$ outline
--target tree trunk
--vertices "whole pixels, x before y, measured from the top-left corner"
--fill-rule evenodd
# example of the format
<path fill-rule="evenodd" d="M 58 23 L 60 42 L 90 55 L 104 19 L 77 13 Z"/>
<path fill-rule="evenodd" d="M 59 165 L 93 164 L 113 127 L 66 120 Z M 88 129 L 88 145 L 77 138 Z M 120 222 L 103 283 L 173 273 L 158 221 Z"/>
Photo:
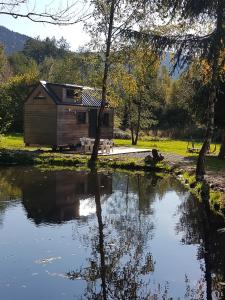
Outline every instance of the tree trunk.
<path fill-rule="evenodd" d="M 208 104 L 208 120 L 206 137 L 202 147 L 199 153 L 196 169 L 196 181 L 200 181 L 204 179 L 205 171 L 205 157 L 209 149 L 213 134 L 214 128 L 215 105 L 217 98 L 217 94 L 219 79 L 219 71 L 218 66 L 220 54 L 222 38 L 223 18 L 223 10 L 221 10 L 221 1 L 217 1 L 217 22 L 216 27 L 215 46 L 213 50 L 212 57 L 212 72 L 210 92 Z"/>
<path fill-rule="evenodd" d="M 214 92 L 213 91 L 209 97 L 209 117 L 206 136 L 198 157 L 196 169 L 196 179 L 197 181 L 201 181 L 204 179 L 205 171 L 205 158 L 208 151 L 209 150 L 213 134 L 214 128 L 214 113 L 215 107 L 216 93 Z"/>
<path fill-rule="evenodd" d="M 131 133 L 132 145 L 135 145 L 135 141 L 134 132 L 134 128 L 132 123 L 131 125 Z"/>
<path fill-rule="evenodd" d="M 110 55 L 112 39 L 112 34 L 114 19 L 116 0 L 112 0 L 111 2 L 110 11 L 108 34 L 106 41 L 105 63 L 104 68 L 104 73 L 102 83 L 102 97 L 101 106 L 98 115 L 98 121 L 96 133 L 96 136 L 92 153 L 89 163 L 89 166 L 92 168 L 90 169 L 95 168 L 97 159 L 98 157 L 98 152 L 101 134 L 101 130 L 103 115 L 104 110 L 106 103 L 107 89 L 108 81 L 108 77 L 110 62 Z"/>
<path fill-rule="evenodd" d="M 140 125 L 141 111 L 141 103 L 138 107 L 138 116 L 137 125 L 136 132 L 135 141 L 134 145 L 137 145 L 137 142 L 139 137 Z"/>
<path fill-rule="evenodd" d="M 220 159 L 224 159 L 225 157 L 225 128 L 223 128 L 222 133 L 222 138 L 221 145 L 218 157 Z"/>

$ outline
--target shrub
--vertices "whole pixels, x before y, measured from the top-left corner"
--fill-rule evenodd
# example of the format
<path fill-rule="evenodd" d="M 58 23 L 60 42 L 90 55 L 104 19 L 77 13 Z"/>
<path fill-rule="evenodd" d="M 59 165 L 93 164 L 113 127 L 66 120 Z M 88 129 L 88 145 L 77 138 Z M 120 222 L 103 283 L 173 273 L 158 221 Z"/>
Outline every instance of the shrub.
<path fill-rule="evenodd" d="M 118 129 L 114 129 L 114 138 L 117 139 L 121 139 L 130 140 L 131 138 L 131 134 L 128 130 L 124 131 L 117 128 Z"/>

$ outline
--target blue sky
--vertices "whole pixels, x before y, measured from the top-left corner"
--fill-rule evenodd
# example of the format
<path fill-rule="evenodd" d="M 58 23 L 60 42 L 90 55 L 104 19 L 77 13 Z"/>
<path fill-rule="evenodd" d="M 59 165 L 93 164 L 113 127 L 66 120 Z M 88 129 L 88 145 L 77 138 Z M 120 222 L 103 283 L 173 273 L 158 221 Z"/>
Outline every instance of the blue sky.
<path fill-rule="evenodd" d="M 71 50 L 76 50 L 80 47 L 84 45 L 90 40 L 87 34 L 83 29 L 83 24 L 76 24 L 67 26 L 49 25 L 50 24 L 35 23 L 29 20 L 20 18 L 15 19 L 11 16 L 1 15 L 0 21 L 0 25 L 4 26 L 13 31 L 21 33 L 29 36 L 34 37 L 40 36 L 42 39 L 47 37 L 51 37 L 55 36 L 57 40 L 63 36 L 69 43 L 71 47 Z M 58 4 L 62 6 L 66 1 L 55 0 L 57 1 L 52 1 L 52 8 L 58 8 Z M 45 0 L 37 1 L 40 4 L 35 8 L 40 10 L 45 3 L 50 3 L 50 1 Z M 20 12 L 24 12 L 26 8 L 22 8 Z M 34 1 L 30 1 L 31 4 L 35 2 Z"/>

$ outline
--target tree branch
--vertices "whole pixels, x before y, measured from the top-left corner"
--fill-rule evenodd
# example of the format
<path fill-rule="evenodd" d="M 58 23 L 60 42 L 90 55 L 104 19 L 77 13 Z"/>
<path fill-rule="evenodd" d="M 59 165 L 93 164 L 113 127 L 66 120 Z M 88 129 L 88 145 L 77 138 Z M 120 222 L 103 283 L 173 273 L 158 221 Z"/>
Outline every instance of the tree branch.
<path fill-rule="evenodd" d="M 53 12 L 48 11 L 46 7 L 43 12 L 36 12 L 34 7 L 31 12 L 27 9 L 28 11 L 24 13 L 19 11 L 20 8 L 22 8 L 22 5 L 27 3 L 27 0 L 22 0 L 12 1 L 6 2 L 0 2 L 0 15 L 7 15 L 11 16 L 16 19 L 17 18 L 26 18 L 34 22 L 39 23 L 44 23 L 58 25 L 70 25 L 74 24 L 88 20 L 91 17 L 90 6 L 91 5 L 85 6 L 85 3 L 79 11 L 78 7 L 79 1 L 77 1 L 69 5 L 67 1 L 66 8 Z"/>

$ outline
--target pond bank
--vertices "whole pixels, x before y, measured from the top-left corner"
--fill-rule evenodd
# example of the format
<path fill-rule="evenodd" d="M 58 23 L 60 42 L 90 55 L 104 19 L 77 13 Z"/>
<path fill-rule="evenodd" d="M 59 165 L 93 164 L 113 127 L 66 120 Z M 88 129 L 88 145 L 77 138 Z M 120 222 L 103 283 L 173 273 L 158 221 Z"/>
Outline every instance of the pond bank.
<path fill-rule="evenodd" d="M 145 152 L 141 153 L 133 153 L 110 156 L 99 156 L 98 168 L 122 169 L 132 171 L 143 171 L 147 172 L 151 171 L 156 172 L 171 173 L 175 175 L 197 198 L 202 199 L 203 194 L 206 198 L 205 192 L 208 191 L 208 195 L 210 198 L 210 205 L 213 210 L 224 216 L 225 214 L 225 185 L 223 185 L 224 176 L 221 176 L 221 183 L 218 179 L 218 174 L 211 173 L 206 176 L 206 181 L 202 183 L 198 183 L 195 181 L 194 170 L 194 161 L 177 154 L 164 154 L 165 158 L 165 162 L 150 165 L 145 163 L 144 158 L 150 153 Z M 49 151 L 38 150 L 32 151 L 24 150 L 0 149 L 0 165 L 4 166 L 13 165 L 34 165 L 45 168 L 60 167 L 76 167 L 88 168 L 88 164 L 89 156 L 87 155 L 62 153 L 56 153 Z"/>

